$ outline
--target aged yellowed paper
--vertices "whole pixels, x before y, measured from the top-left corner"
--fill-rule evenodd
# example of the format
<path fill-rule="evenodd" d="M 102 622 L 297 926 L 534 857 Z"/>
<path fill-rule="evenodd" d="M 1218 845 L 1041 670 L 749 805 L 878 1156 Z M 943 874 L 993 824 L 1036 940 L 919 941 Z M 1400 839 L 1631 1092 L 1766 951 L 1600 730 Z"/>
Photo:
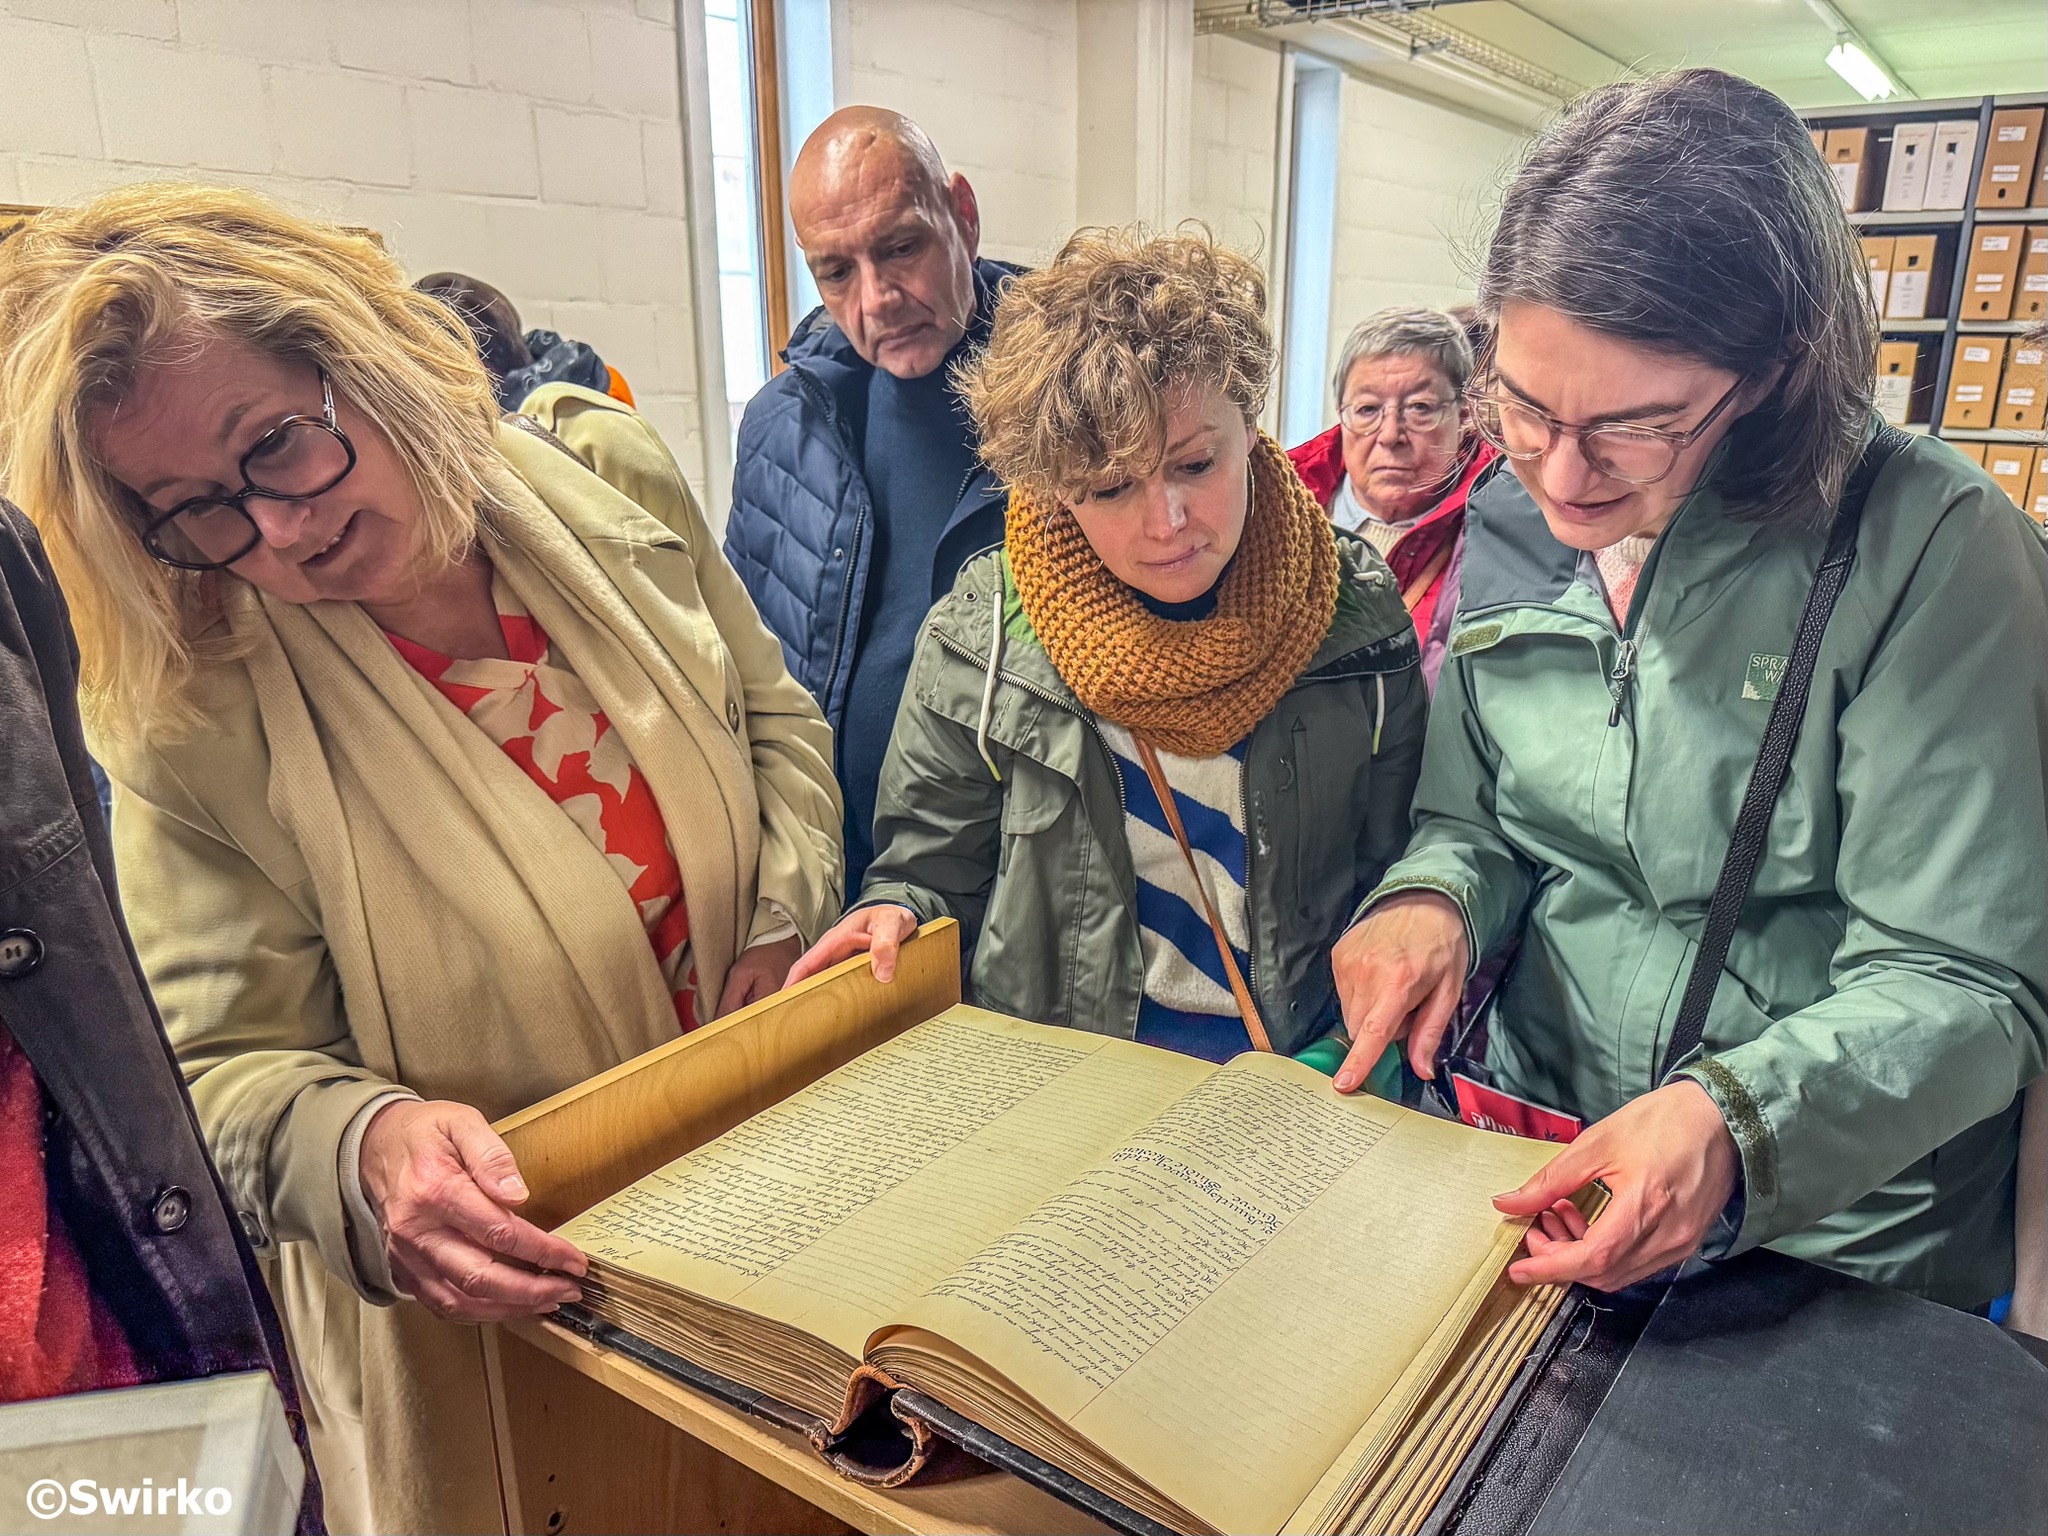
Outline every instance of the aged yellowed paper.
<path fill-rule="evenodd" d="M 603 1264 L 800 1329 L 858 1359 L 869 1336 L 919 1294 L 1216 1069 L 1212 1064 L 1102 1036 L 1021 1022 L 961 1005 L 911 1030 L 564 1225 L 561 1234 Z"/>
<path fill-rule="evenodd" d="M 1474 1313 L 1517 1230 L 1492 1211 L 1490 1196 L 1518 1184 L 1557 1151 L 1551 1145 L 1471 1132 L 1370 1098 L 1340 1098 L 1321 1074 L 1284 1058 L 1244 1056 L 1226 1066 L 908 1307 L 903 1322 L 955 1341 L 1132 1474 L 1222 1531 L 1277 1531 L 1352 1444 L 1457 1309 Z"/>

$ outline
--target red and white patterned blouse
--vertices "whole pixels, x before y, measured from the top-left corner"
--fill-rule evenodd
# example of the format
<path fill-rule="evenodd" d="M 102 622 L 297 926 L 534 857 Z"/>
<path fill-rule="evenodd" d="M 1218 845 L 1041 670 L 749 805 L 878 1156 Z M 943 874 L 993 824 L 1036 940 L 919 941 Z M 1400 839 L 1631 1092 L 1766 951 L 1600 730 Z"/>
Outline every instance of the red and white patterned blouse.
<path fill-rule="evenodd" d="M 687 911 L 680 871 L 657 803 L 623 740 L 579 677 L 551 652 L 549 636 L 501 582 L 494 582 L 492 594 L 509 658 L 452 659 L 388 631 L 387 636 L 403 658 L 466 715 L 549 795 L 605 856 L 637 904 L 685 1033 L 701 1022 Z"/>

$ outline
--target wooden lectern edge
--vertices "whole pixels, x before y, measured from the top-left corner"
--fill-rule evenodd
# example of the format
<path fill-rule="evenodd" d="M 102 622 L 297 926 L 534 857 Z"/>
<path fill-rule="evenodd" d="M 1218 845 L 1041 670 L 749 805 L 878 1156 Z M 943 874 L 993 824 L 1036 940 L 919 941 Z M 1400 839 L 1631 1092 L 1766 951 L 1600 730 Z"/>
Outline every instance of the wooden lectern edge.
<path fill-rule="evenodd" d="M 502 1136 L 514 1134 L 568 1105 L 680 1052 L 692 1049 L 790 1005 L 867 970 L 868 955 L 855 955 L 791 987 L 783 989 L 628 1060 L 500 1119 L 492 1127 Z M 943 917 L 924 924 L 902 948 L 906 959 L 928 939 L 950 931 L 955 931 L 954 956 L 958 959 L 957 921 Z"/>
<path fill-rule="evenodd" d="M 949 919 L 926 924 L 904 945 L 893 982 L 877 983 L 864 954 L 496 1122 L 533 1194 L 521 1213 L 544 1227 L 553 1227 L 894 1035 L 960 1001 L 959 925 Z M 567 1385 L 549 1386 L 551 1368 L 605 1387 L 622 1413 L 643 1412 L 856 1530 L 899 1536 L 922 1532 L 1100 1532 L 1101 1526 L 1050 1496 L 1002 1472 L 898 1490 L 864 1488 L 833 1473 L 806 1443 L 540 1318 L 480 1329 L 507 1528 L 531 1530 L 542 1501 L 569 1500 L 582 1475 L 598 1478 L 581 1493 L 587 1513 L 604 1506 L 604 1482 L 616 1475 L 605 1450 L 611 1436 L 630 1441 L 636 1429 L 602 1404 L 588 1404 L 564 1423 L 554 1404 Z M 736 1530 L 755 1528 L 749 1511 L 696 1508 L 668 1515 Z"/>
<path fill-rule="evenodd" d="M 830 1471 L 802 1438 L 689 1391 L 661 1374 L 541 1319 L 498 1325 L 514 1342 L 496 1341 L 496 1349 L 529 1347 L 596 1381 L 633 1404 L 857 1530 L 877 1536 L 916 1536 L 936 1532 L 956 1532 L 971 1536 L 1014 1536 L 1018 1533 L 1100 1533 L 1105 1529 L 1081 1512 L 1004 1473 L 989 1473 L 958 1481 L 887 1490 L 856 1484 Z"/>
<path fill-rule="evenodd" d="M 878 983 L 864 953 L 619 1065 L 496 1122 L 532 1194 L 521 1214 L 543 1228 L 555 1227 L 884 1040 L 960 1001 L 959 930 L 951 918 L 927 923 L 903 946 L 894 980 Z"/>

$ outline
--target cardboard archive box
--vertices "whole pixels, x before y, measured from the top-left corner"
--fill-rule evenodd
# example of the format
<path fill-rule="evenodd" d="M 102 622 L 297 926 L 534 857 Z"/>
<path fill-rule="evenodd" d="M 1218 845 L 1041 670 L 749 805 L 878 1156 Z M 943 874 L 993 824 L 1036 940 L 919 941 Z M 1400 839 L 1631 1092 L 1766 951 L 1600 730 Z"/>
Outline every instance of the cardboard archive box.
<path fill-rule="evenodd" d="M 1996 444 L 1987 446 L 1984 463 L 1986 470 L 2017 506 L 2026 507 L 2027 492 L 2035 467 L 2037 452 L 2035 447 Z"/>
<path fill-rule="evenodd" d="M 1883 420 L 1894 425 L 1905 425 L 1910 418 L 1920 352 L 1918 342 L 1908 341 L 1884 341 L 1880 344 L 1874 399 L 1875 407 Z"/>
<path fill-rule="evenodd" d="M 1957 339 L 1941 425 L 1944 430 L 1982 430 L 1991 427 L 2006 348 L 2006 337 L 1965 334 Z"/>
<path fill-rule="evenodd" d="M 2022 508 L 2037 522 L 2048 526 L 2048 451 L 2037 450 L 2034 470 L 2029 482 L 2027 496 Z"/>
<path fill-rule="evenodd" d="M 1936 129 L 1935 123 L 1901 123 L 1894 129 L 1881 197 L 1881 207 L 1888 211 L 1920 211 L 1924 206 Z"/>
<path fill-rule="evenodd" d="M 1868 208 L 1873 166 L 1871 130 L 1867 127 L 1828 129 L 1824 156 L 1837 185 L 1844 211 L 1856 212 Z"/>
<path fill-rule="evenodd" d="M 1979 208 L 2020 208 L 2029 206 L 2047 109 L 2036 107 L 1998 108 L 1993 114 L 1975 201 Z"/>
<path fill-rule="evenodd" d="M 2022 432 L 2040 432 L 2048 423 L 2048 351 L 2041 342 L 2023 338 L 2014 338 L 2004 371 L 1993 423 L 1999 429 Z"/>
<path fill-rule="evenodd" d="M 1826 129 L 1812 126 L 1809 130 L 1811 139 L 1816 150 L 1825 160 Z"/>
<path fill-rule="evenodd" d="M 1922 319 L 1927 318 L 1932 276 L 1938 252 L 1938 236 L 1930 235 L 1899 236 L 1894 241 L 1884 316 L 1891 319 Z"/>
<path fill-rule="evenodd" d="M 2025 229 L 2025 243 L 2018 278 L 2012 315 L 2013 319 L 2037 319 L 2048 315 L 2048 225 L 2027 225 Z"/>
<path fill-rule="evenodd" d="M 1970 190 L 1970 174 L 1974 161 L 1979 125 L 1975 118 L 1937 122 L 1925 198 L 1922 205 L 1925 209 L 1960 209 L 1965 206 Z"/>
<path fill-rule="evenodd" d="M 1952 441 L 1941 439 L 1949 447 L 1981 467 L 1984 460 L 1986 444 L 1980 441 Z"/>
<path fill-rule="evenodd" d="M 1963 319 L 2003 321 L 2011 317 L 2019 268 L 2026 239 L 2025 226 L 1995 223 L 1978 225 L 1972 236 L 1960 312 Z"/>
<path fill-rule="evenodd" d="M 1890 236 L 1872 236 L 1861 239 L 1861 244 L 1869 275 L 1875 311 L 1882 318 L 1886 313 L 1889 281 L 1896 241 Z"/>

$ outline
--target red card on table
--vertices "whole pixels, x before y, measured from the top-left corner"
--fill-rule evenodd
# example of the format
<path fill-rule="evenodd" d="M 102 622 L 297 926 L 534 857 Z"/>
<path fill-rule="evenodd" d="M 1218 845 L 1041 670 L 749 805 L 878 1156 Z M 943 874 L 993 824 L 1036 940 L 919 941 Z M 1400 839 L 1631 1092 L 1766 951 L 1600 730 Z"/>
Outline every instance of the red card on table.
<path fill-rule="evenodd" d="M 1582 1120 L 1483 1084 L 1461 1074 L 1452 1073 L 1452 1080 L 1462 1122 L 1474 1127 L 1557 1143 L 1572 1142 L 1583 1128 Z"/>

